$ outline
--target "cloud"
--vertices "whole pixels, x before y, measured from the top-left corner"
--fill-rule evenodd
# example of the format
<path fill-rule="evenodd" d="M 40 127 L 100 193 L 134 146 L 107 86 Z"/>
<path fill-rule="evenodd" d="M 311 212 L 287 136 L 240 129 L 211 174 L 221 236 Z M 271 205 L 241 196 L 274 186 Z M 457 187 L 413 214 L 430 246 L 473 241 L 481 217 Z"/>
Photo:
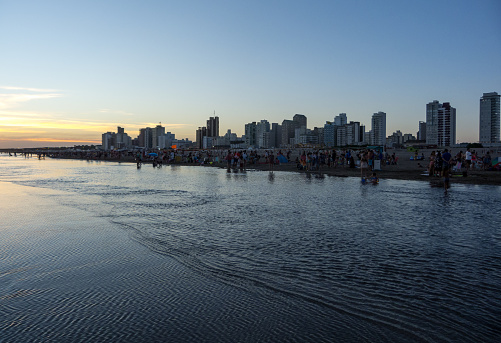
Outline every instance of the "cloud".
<path fill-rule="evenodd" d="M 14 90 L 17 92 L 4 92 L 0 93 L 0 109 L 13 108 L 17 107 L 22 103 L 34 100 L 40 100 L 56 98 L 64 96 L 64 95 L 56 90 L 50 89 L 42 89 L 21 87 L 1 86 L 0 85 L 0 89 L 7 90 Z"/>
<path fill-rule="evenodd" d="M 0 86 L 0 89 L 11 90 L 21 90 L 33 92 L 60 92 L 59 90 L 51 89 L 30 88 L 24 87 L 5 86 L 4 86 Z"/>

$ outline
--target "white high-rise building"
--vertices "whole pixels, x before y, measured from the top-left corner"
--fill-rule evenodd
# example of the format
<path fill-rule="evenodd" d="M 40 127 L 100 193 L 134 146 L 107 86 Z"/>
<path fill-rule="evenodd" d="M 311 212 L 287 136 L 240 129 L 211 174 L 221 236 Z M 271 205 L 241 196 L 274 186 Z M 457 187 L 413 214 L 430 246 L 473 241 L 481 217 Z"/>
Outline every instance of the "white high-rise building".
<path fill-rule="evenodd" d="M 372 117 L 371 126 L 372 130 L 371 143 L 373 145 L 379 145 L 381 146 L 386 144 L 386 113 L 379 111 L 378 113 L 374 113 Z"/>
<path fill-rule="evenodd" d="M 480 107 L 479 140 L 480 143 L 499 143 L 500 139 L 500 95 L 496 92 L 489 93 L 484 93 L 480 101 Z"/>
<path fill-rule="evenodd" d="M 439 120 L 438 125 L 438 146 L 453 146 L 456 142 L 456 109 L 450 106 L 450 103 L 447 102 L 442 104 L 441 108 L 439 108 L 438 116 Z"/>
<path fill-rule="evenodd" d="M 451 146 L 455 144 L 456 136 L 456 109 L 450 105 L 450 103 L 446 102 L 442 104 L 435 100 L 427 104 L 426 109 L 426 143 L 431 145 L 444 146 Z"/>
<path fill-rule="evenodd" d="M 266 135 L 270 130 L 270 123 L 266 120 L 262 120 L 256 124 L 256 146 L 262 148 L 268 148 L 268 142 L 267 138 L 269 139 L 269 135 L 268 138 Z"/>
<path fill-rule="evenodd" d="M 347 124 L 347 117 L 346 113 L 340 113 L 339 115 L 334 118 L 334 125 L 338 126 L 342 126 Z"/>

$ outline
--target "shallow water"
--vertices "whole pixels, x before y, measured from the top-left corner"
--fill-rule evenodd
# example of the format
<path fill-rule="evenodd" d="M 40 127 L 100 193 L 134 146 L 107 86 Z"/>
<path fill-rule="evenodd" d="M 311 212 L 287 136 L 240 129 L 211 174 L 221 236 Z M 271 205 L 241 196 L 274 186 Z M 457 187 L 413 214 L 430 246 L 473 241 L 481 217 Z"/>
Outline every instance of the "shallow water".
<path fill-rule="evenodd" d="M 55 341 L 70 337 L 72 341 L 104 340 L 168 341 L 355 341 L 494 342 L 500 339 L 501 277 L 501 186 L 454 185 L 448 193 L 427 183 L 397 180 L 381 180 L 379 185 L 361 185 L 359 179 L 277 172 L 273 173 L 252 171 L 231 173 L 215 168 L 168 166 L 156 169 L 147 164 L 138 170 L 134 164 L 59 160 L 42 160 L 7 157 L 0 158 L 0 181 L 22 185 L 25 194 L 2 192 L 2 201 L 31 199 L 39 215 L 24 215 L 17 205 L 2 216 L 2 262 L 0 278 L 9 282 L 0 284 L 0 327 L 8 341 L 14 337 L 37 341 L 37 333 L 49 333 Z M 64 278 L 52 279 L 45 275 L 68 273 Z M 53 307 L 49 316 L 44 308 L 53 303 L 62 305 Z M 53 222 L 58 222 L 56 233 L 50 229 Z M 28 313 L 20 304 L 30 304 Z M 122 262 L 125 248 L 127 264 Z"/>

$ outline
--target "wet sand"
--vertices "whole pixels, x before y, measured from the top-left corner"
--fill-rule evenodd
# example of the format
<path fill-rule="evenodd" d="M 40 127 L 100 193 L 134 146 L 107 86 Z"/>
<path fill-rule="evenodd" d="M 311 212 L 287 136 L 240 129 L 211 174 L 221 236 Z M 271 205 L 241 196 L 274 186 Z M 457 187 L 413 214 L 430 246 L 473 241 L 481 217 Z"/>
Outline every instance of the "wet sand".
<path fill-rule="evenodd" d="M 290 317 L 267 319 L 276 307 L 287 311 L 291 305 L 278 298 L 272 301 L 264 295 L 253 294 L 191 270 L 171 257 L 153 252 L 135 240 L 133 231 L 127 232 L 124 228 L 90 212 L 61 204 L 57 201 L 61 193 L 53 190 L 22 186 L 7 182 L 0 182 L 3 196 L 10 201 L 3 203 L 0 227 L 1 252 L 0 257 L 0 342 L 178 342 L 238 342 L 250 337 L 248 326 L 252 324 L 257 331 L 266 332 L 266 326 L 281 327 Z M 279 333 L 268 333 L 269 341 L 279 341 Z M 229 328 L 227 332 L 217 332 L 218 328 Z"/>

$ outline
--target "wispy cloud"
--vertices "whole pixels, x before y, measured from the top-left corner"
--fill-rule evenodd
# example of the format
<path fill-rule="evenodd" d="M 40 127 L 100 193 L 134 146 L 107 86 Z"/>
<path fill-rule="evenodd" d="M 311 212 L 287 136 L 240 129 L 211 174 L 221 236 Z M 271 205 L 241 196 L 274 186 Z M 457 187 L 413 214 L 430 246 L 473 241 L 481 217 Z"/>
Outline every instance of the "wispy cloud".
<path fill-rule="evenodd" d="M 45 94 L 0 94 L 0 108 L 11 108 L 15 107 L 21 103 L 33 100 L 47 99 L 61 97 L 63 94 L 50 93 Z"/>
<path fill-rule="evenodd" d="M 0 128 L 4 128 L 3 131 L 7 128 L 22 128 L 45 129 L 59 129 L 70 130 L 87 131 L 99 133 L 105 132 L 116 126 L 116 123 L 81 120 L 69 120 L 57 118 L 57 117 L 45 114 L 29 113 L 24 113 L 20 114 L 13 112 L 0 111 Z"/>
<path fill-rule="evenodd" d="M 59 90 L 51 89 L 50 89 L 30 88 L 26 87 L 4 86 L 0 86 L 0 89 L 11 90 L 18 90 L 34 92 L 60 92 Z"/>
<path fill-rule="evenodd" d="M 62 97 L 63 95 L 62 93 L 56 90 L 52 89 L 44 89 L 21 87 L 4 86 L 0 86 L 4 91 L 0 93 L 0 109 L 13 108 L 18 106 L 23 103 L 34 100 L 41 100 Z M 5 90 L 9 91 L 13 90 L 17 92 L 5 92 Z"/>

